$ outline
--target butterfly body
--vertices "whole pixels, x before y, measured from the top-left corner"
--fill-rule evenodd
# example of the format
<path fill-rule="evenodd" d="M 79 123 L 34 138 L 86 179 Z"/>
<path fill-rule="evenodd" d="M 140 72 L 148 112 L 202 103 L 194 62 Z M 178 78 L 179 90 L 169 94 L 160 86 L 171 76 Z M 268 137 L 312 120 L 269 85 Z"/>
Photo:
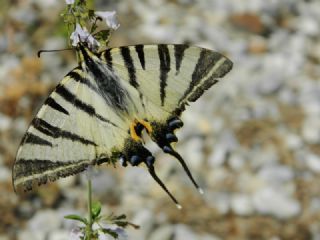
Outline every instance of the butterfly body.
<path fill-rule="evenodd" d="M 16 161 L 13 170 L 13 182 L 15 187 L 21 187 L 25 190 L 30 190 L 34 184 L 42 184 L 83 171 L 90 165 L 100 164 L 106 162 L 114 163 L 120 159 L 123 166 L 130 164 L 134 166 L 144 163 L 152 176 L 163 188 L 174 199 L 155 173 L 153 165 L 155 160 L 151 153 L 144 145 L 141 135 L 144 129 L 152 140 L 165 152 L 178 159 L 193 182 L 197 186 L 181 156 L 175 151 L 171 144 L 178 141 L 174 132 L 183 125 L 180 116 L 185 109 L 189 102 L 194 102 L 208 89 L 217 82 L 217 78 L 223 77 L 232 67 L 232 62 L 221 54 L 210 50 L 184 45 L 140 45 L 108 49 L 102 52 L 96 53 L 80 43 L 77 49 L 80 61 L 78 66 L 66 75 L 47 99 L 30 126 L 22 141 L 17 153 Z"/>

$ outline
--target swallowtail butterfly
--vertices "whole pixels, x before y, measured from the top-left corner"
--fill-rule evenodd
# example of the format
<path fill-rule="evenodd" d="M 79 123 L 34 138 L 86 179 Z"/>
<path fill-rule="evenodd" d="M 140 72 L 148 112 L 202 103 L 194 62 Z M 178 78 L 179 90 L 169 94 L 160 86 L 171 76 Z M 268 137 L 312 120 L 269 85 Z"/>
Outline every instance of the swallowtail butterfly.
<path fill-rule="evenodd" d="M 85 170 L 88 166 L 120 161 L 123 166 L 144 164 L 151 175 L 167 193 L 177 205 L 176 200 L 156 174 L 154 167 L 155 158 L 145 146 L 141 134 L 144 129 L 152 140 L 165 152 L 178 160 L 195 186 L 201 191 L 179 153 L 175 151 L 172 143 L 178 141 L 174 131 L 183 126 L 180 116 L 188 104 L 197 100 L 205 91 L 218 82 L 217 78 L 221 78 L 232 69 L 232 64 L 230 60 L 219 53 L 202 48 L 183 45 L 141 45 L 113 48 L 100 52 L 91 51 L 84 43 L 79 43 L 76 49 L 79 56 L 79 65 L 66 75 L 43 104 L 23 138 L 17 154 L 13 170 L 13 183 L 15 188 L 20 187 L 26 191 L 31 190 L 34 184 L 39 185 L 78 173 Z"/>

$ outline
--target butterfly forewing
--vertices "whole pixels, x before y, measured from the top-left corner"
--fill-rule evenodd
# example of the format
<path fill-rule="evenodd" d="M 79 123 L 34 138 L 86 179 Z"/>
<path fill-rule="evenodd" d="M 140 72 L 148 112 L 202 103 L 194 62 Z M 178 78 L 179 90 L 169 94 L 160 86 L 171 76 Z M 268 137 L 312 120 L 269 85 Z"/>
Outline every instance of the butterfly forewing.
<path fill-rule="evenodd" d="M 107 50 L 102 56 L 110 67 L 119 75 L 120 79 L 127 81 L 134 88 L 140 93 L 141 99 L 145 99 L 145 101 L 150 101 L 161 110 L 156 111 L 162 113 L 157 115 L 164 119 L 176 111 L 182 111 L 187 101 L 194 101 L 208 88 L 216 82 L 215 79 L 223 77 L 231 69 L 232 65 L 231 61 L 219 53 L 209 50 L 197 47 L 192 47 L 185 45 L 139 45 L 135 46 L 116 48 Z"/>
<path fill-rule="evenodd" d="M 47 181 L 74 174 L 84 170 L 89 164 L 93 164 L 97 159 L 110 157 L 112 148 L 120 148 L 123 144 L 123 142 L 128 133 L 120 127 L 124 127 L 124 123 L 105 102 L 95 87 L 94 83 L 79 67 L 68 74 L 59 84 L 45 102 L 32 122 L 22 141 L 17 154 L 13 172 L 13 179 L 15 188 L 22 185 L 25 190 L 30 189 L 34 183 L 42 184 Z"/>

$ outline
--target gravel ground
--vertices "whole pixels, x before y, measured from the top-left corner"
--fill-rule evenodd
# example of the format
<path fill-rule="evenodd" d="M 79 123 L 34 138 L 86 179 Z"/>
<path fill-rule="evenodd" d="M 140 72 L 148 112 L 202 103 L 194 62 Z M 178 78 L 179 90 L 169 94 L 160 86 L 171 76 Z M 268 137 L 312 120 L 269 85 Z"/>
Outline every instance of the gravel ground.
<path fill-rule="evenodd" d="M 180 142 L 177 147 L 205 191 L 203 197 L 197 193 L 176 161 L 171 161 L 164 154 L 157 152 L 157 166 L 159 174 L 184 207 L 179 211 L 144 169 L 103 166 L 96 170 L 93 182 L 94 196 L 102 202 L 104 213 L 127 214 L 130 221 L 142 227 L 138 230 L 128 228 L 129 239 L 136 240 L 148 239 L 153 240 L 282 239 L 320 239 L 320 111 L 320 0 L 281 0 L 156 0 L 106 1 L 96 1 L 96 10 L 117 10 L 121 26 L 113 35 L 111 46 L 130 45 L 140 43 L 187 43 L 218 50 L 234 61 L 234 69 L 227 76 L 187 110 L 183 115 L 184 127 L 179 133 Z M 64 1 L 21 0 L 17 1 L 1 1 L 0 18 L 0 131 L 0 239 L 36 239 L 60 240 L 67 239 L 73 226 L 71 222 L 63 219 L 66 214 L 86 211 L 86 182 L 84 174 L 67 178 L 40 188 L 32 193 L 20 195 L 14 193 L 11 184 L 11 170 L 19 142 L 33 116 L 47 95 L 63 76 L 75 65 L 75 56 L 69 52 L 45 54 L 39 60 L 36 55 L 38 49 L 58 49 L 67 46 L 58 17 L 64 6 Z"/>

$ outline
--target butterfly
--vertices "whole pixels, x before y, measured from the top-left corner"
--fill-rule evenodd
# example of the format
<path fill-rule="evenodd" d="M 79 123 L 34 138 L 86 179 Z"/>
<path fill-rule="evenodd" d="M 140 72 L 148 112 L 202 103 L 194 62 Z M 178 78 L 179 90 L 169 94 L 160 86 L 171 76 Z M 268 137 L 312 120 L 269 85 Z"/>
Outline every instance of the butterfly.
<path fill-rule="evenodd" d="M 31 123 L 20 144 L 13 169 L 13 184 L 15 189 L 21 187 L 26 191 L 31 190 L 35 185 L 39 185 L 78 173 L 93 165 L 118 162 L 125 167 L 129 164 L 133 166 L 144 164 L 153 178 L 167 193 L 174 202 L 179 206 L 177 201 L 157 175 L 154 168 L 155 158 L 145 146 L 142 136 L 143 130 L 165 152 L 178 160 L 197 189 L 202 192 L 181 156 L 174 148 L 173 143 L 178 141 L 175 131 L 183 126 L 181 115 L 190 102 L 194 102 L 208 89 L 232 69 L 232 62 L 220 53 L 208 49 L 180 44 L 141 45 L 112 48 L 99 52 L 92 51 L 85 43 L 79 43 L 76 49 L 79 59 L 79 65 L 67 74 L 48 97 Z"/>

